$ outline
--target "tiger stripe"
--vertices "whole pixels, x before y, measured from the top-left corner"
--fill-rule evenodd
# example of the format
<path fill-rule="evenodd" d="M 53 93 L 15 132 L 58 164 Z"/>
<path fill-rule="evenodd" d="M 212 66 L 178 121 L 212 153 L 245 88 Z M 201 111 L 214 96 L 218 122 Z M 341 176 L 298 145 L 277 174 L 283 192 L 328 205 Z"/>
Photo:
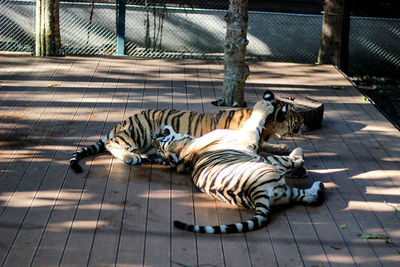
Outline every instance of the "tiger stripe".
<path fill-rule="evenodd" d="M 195 137 L 199 137 L 216 129 L 240 129 L 252 113 L 252 109 L 247 108 L 243 109 L 227 110 L 212 114 L 203 114 L 189 111 L 165 109 L 147 109 L 135 114 L 118 124 L 104 137 L 99 141 L 98 148 L 90 145 L 75 152 L 70 159 L 70 165 L 73 170 L 80 173 L 82 170 L 78 163 L 79 159 L 95 154 L 100 153 L 106 150 L 110 152 L 119 159 L 128 163 L 137 164 L 141 162 L 141 158 L 147 158 L 151 148 L 154 135 L 159 134 L 160 130 L 166 125 L 172 125 L 175 131 L 188 134 Z M 291 125 L 287 124 L 288 120 L 278 122 L 274 120 L 268 121 L 263 129 L 263 140 L 267 141 L 270 136 L 280 136 L 276 131 L 287 133 L 294 133 L 298 131 L 304 121 L 299 113 L 289 112 L 285 115 L 291 118 Z M 287 105 L 280 101 L 274 99 L 274 103 L 277 111 L 282 109 L 281 107 Z M 276 119 L 279 116 L 275 115 Z"/>
<path fill-rule="evenodd" d="M 256 105 L 251 116 L 244 124 L 240 130 L 219 130 L 211 132 L 199 138 L 194 137 L 183 134 L 177 134 L 171 126 L 166 126 L 168 135 L 157 138 L 159 153 L 169 160 L 173 154 L 176 158 L 172 160 L 178 167 L 190 161 L 190 174 L 193 182 L 200 191 L 204 192 L 217 199 L 235 205 L 255 210 L 255 215 L 251 218 L 242 222 L 224 225 L 205 226 L 189 224 L 179 221 L 174 221 L 174 226 L 179 229 L 192 232 L 212 234 L 221 233 L 235 233 L 252 231 L 263 227 L 266 223 L 272 205 L 286 204 L 296 202 L 311 204 L 319 202 L 322 198 L 323 186 L 321 182 L 315 182 L 311 188 L 306 190 L 293 188 L 286 185 L 285 174 L 291 167 L 302 167 L 304 163 L 302 148 L 297 148 L 288 156 L 270 156 L 265 158 L 256 154 L 259 140 L 262 133 L 259 129 L 263 127 L 268 115 L 276 116 L 275 109 L 269 101 L 260 101 Z M 227 121 L 231 121 L 228 117 Z"/>

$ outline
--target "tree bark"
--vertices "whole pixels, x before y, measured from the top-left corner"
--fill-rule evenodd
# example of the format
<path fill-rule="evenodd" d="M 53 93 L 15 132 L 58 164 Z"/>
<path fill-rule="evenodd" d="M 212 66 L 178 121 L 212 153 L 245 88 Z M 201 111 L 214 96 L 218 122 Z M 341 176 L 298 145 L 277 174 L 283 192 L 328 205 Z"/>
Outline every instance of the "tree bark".
<path fill-rule="evenodd" d="M 350 0 L 326 0 L 324 10 L 322 30 L 321 41 L 318 58 L 318 64 L 333 64 L 337 66 L 343 71 L 347 71 L 348 67 L 349 45 L 350 12 L 350 6 L 349 4 Z"/>
<path fill-rule="evenodd" d="M 35 50 L 35 56 L 62 56 L 61 41 L 59 26 L 59 0 L 36 0 L 36 27 Z"/>
<path fill-rule="evenodd" d="M 249 68 L 245 63 L 246 47 L 248 43 L 247 37 L 248 19 L 248 0 L 230 0 L 228 13 L 225 16 L 225 20 L 227 24 L 227 28 L 224 46 L 224 72 L 223 97 L 212 103 L 221 106 L 245 106 L 244 91 L 245 82 L 250 72 Z"/>

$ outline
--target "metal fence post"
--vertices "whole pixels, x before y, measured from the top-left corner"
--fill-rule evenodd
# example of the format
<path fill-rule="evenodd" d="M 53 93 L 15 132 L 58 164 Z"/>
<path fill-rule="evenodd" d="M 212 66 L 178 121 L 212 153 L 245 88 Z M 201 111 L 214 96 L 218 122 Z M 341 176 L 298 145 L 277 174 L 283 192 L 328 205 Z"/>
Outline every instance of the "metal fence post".
<path fill-rule="evenodd" d="M 116 16 L 117 44 L 116 55 L 120 56 L 124 56 L 125 40 L 125 24 L 126 4 L 126 0 L 117 0 Z"/>

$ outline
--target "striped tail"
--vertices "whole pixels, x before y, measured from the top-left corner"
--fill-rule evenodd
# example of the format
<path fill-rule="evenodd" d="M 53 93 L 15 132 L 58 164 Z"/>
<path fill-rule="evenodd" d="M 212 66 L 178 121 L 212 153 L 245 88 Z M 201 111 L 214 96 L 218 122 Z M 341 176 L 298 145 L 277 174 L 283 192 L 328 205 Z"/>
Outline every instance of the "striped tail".
<path fill-rule="evenodd" d="M 267 214 L 259 214 L 246 221 L 238 223 L 225 225 L 211 226 L 203 226 L 187 224 L 180 221 L 174 221 L 174 226 L 181 230 L 198 233 L 211 234 L 223 234 L 236 233 L 247 232 L 251 231 L 256 230 L 265 226 L 267 222 Z"/>
<path fill-rule="evenodd" d="M 79 150 L 74 153 L 73 154 L 70 160 L 70 167 L 77 173 L 81 173 L 82 169 L 78 162 L 80 160 L 79 159 L 92 155 L 106 151 L 105 150 L 105 144 L 101 139 L 94 144 L 85 147 Z"/>

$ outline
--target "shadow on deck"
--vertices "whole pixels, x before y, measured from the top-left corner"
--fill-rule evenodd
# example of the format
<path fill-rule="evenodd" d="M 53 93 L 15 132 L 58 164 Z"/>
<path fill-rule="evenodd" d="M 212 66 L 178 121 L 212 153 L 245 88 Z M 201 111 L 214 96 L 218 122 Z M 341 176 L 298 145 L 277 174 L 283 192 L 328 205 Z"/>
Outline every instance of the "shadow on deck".
<path fill-rule="evenodd" d="M 95 57 L 37 58 L 13 54 L 0 54 L 0 253 L 0 263 L 6 266 L 81 265 L 212 266 L 328 266 L 346 265 L 395 266 L 399 265 L 400 223 L 400 134 L 333 66 L 286 63 L 251 63 L 245 94 L 248 105 L 253 106 L 265 89 L 308 96 L 323 102 L 326 108 L 322 128 L 278 141 L 288 144 L 291 149 L 298 146 L 304 149 L 308 179 L 289 182 L 302 187 L 309 185 L 315 180 L 322 180 L 327 187 L 326 200 L 320 207 L 295 206 L 274 211 L 266 228 L 246 234 L 204 236 L 179 231 L 173 228 L 171 222 L 176 219 L 203 224 L 215 224 L 235 222 L 253 216 L 251 211 L 236 208 L 212 199 L 194 188 L 188 176 L 178 174 L 164 166 L 146 164 L 131 166 L 117 161 L 107 153 L 80 161 L 85 172 L 77 175 L 68 168 L 68 160 L 75 149 L 94 142 L 125 117 L 147 108 L 164 108 L 187 109 L 200 112 L 214 112 L 219 110 L 210 103 L 222 94 L 223 62 L 194 60 L 168 60 L 125 57 Z M 361 233 L 381 234 L 391 238 L 374 240 L 362 238 Z"/>

